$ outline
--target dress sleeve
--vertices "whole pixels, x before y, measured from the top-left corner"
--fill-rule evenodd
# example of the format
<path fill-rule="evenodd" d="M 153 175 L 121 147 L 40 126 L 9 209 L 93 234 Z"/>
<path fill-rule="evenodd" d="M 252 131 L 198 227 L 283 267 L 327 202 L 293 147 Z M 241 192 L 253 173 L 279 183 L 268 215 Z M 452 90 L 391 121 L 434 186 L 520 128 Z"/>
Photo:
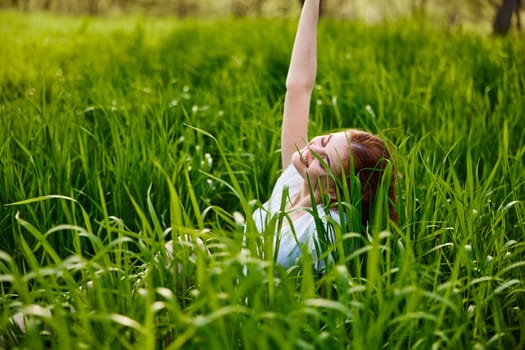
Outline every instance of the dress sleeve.
<path fill-rule="evenodd" d="M 288 188 L 288 193 L 290 197 L 299 191 L 300 187 L 304 180 L 291 163 L 281 175 L 276 182 L 271 195 L 270 199 L 265 203 L 264 207 L 269 210 L 273 214 L 275 214 L 275 211 L 279 209 L 283 192 L 286 187 Z"/>

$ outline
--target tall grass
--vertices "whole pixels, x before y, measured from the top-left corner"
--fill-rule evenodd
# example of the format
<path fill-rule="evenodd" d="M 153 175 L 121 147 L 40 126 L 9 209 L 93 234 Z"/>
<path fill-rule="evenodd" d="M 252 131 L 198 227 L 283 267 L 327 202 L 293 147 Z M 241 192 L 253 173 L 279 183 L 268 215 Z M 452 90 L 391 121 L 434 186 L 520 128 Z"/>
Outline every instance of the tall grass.
<path fill-rule="evenodd" d="M 0 58 L 0 234 L 0 344 L 6 348 L 239 348 L 523 348 L 525 344 L 524 304 L 525 251 L 524 129 L 525 47 L 521 38 L 494 38 L 461 31 L 446 32 L 412 20 L 370 25 L 353 22 L 321 22 L 319 37 L 319 73 L 312 106 L 311 135 L 332 129 L 356 127 L 383 134 L 395 147 L 400 225 L 361 233 L 336 231 L 343 256 L 322 275 L 315 272 L 308 257 L 288 271 L 274 264 L 249 222 L 252 208 L 268 196 L 278 175 L 280 118 L 284 81 L 296 22 L 267 20 L 178 21 L 143 19 L 82 19 L 1 13 L 0 28 L 4 41 Z M 163 246 L 171 238 L 175 244 L 172 257 Z M 245 223 L 251 249 L 243 248 Z M 23 319 L 25 332 L 14 323 Z"/>

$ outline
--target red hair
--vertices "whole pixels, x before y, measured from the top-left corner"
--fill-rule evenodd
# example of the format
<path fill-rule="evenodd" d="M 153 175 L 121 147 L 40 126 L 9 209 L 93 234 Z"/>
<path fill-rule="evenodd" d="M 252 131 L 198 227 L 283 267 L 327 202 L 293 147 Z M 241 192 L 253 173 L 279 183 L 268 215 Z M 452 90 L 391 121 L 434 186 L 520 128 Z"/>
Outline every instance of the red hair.
<path fill-rule="evenodd" d="M 358 130 L 351 130 L 347 133 L 349 136 L 349 146 L 351 154 L 344 164 L 345 170 L 345 174 L 351 174 L 350 164 L 349 160 L 353 159 L 353 173 L 358 176 L 361 184 L 362 225 L 369 223 L 370 205 L 376 198 L 378 188 L 382 185 L 384 172 L 391 160 L 391 155 L 382 139 L 377 136 L 370 133 Z M 389 212 L 390 217 L 397 225 L 398 217 L 394 205 L 396 203 L 395 186 L 395 172 L 393 168 L 389 179 L 388 190 Z M 351 182 L 348 178 L 347 184 L 350 186 Z"/>

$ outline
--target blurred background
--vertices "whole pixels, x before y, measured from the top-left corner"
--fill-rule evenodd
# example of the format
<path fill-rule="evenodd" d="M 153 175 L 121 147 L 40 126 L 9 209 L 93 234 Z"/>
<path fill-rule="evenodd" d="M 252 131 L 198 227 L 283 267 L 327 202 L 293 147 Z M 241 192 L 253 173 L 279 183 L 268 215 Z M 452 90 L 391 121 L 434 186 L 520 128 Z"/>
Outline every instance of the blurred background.
<path fill-rule="evenodd" d="M 449 27 L 465 26 L 486 29 L 502 34 L 506 33 L 510 30 L 521 30 L 520 11 L 523 7 L 522 0 L 323 0 L 322 5 L 322 16 L 346 19 L 359 19 L 372 22 L 392 19 L 409 16 L 419 16 Z M 0 9 L 15 9 L 21 11 L 46 11 L 64 14 L 81 15 L 106 16 L 129 14 L 140 14 L 150 16 L 204 17 L 243 17 L 247 16 L 284 17 L 297 15 L 303 0 L 0 0 Z"/>

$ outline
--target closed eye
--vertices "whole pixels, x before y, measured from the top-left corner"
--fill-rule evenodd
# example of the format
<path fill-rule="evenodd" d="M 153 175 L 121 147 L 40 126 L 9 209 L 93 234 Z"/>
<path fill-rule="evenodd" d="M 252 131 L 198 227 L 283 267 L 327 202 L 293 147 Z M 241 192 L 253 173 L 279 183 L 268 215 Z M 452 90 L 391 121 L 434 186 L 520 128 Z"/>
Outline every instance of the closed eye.
<path fill-rule="evenodd" d="M 326 147 L 332 136 L 332 134 L 326 136 L 324 136 L 321 141 L 321 145 L 324 147 Z"/>

